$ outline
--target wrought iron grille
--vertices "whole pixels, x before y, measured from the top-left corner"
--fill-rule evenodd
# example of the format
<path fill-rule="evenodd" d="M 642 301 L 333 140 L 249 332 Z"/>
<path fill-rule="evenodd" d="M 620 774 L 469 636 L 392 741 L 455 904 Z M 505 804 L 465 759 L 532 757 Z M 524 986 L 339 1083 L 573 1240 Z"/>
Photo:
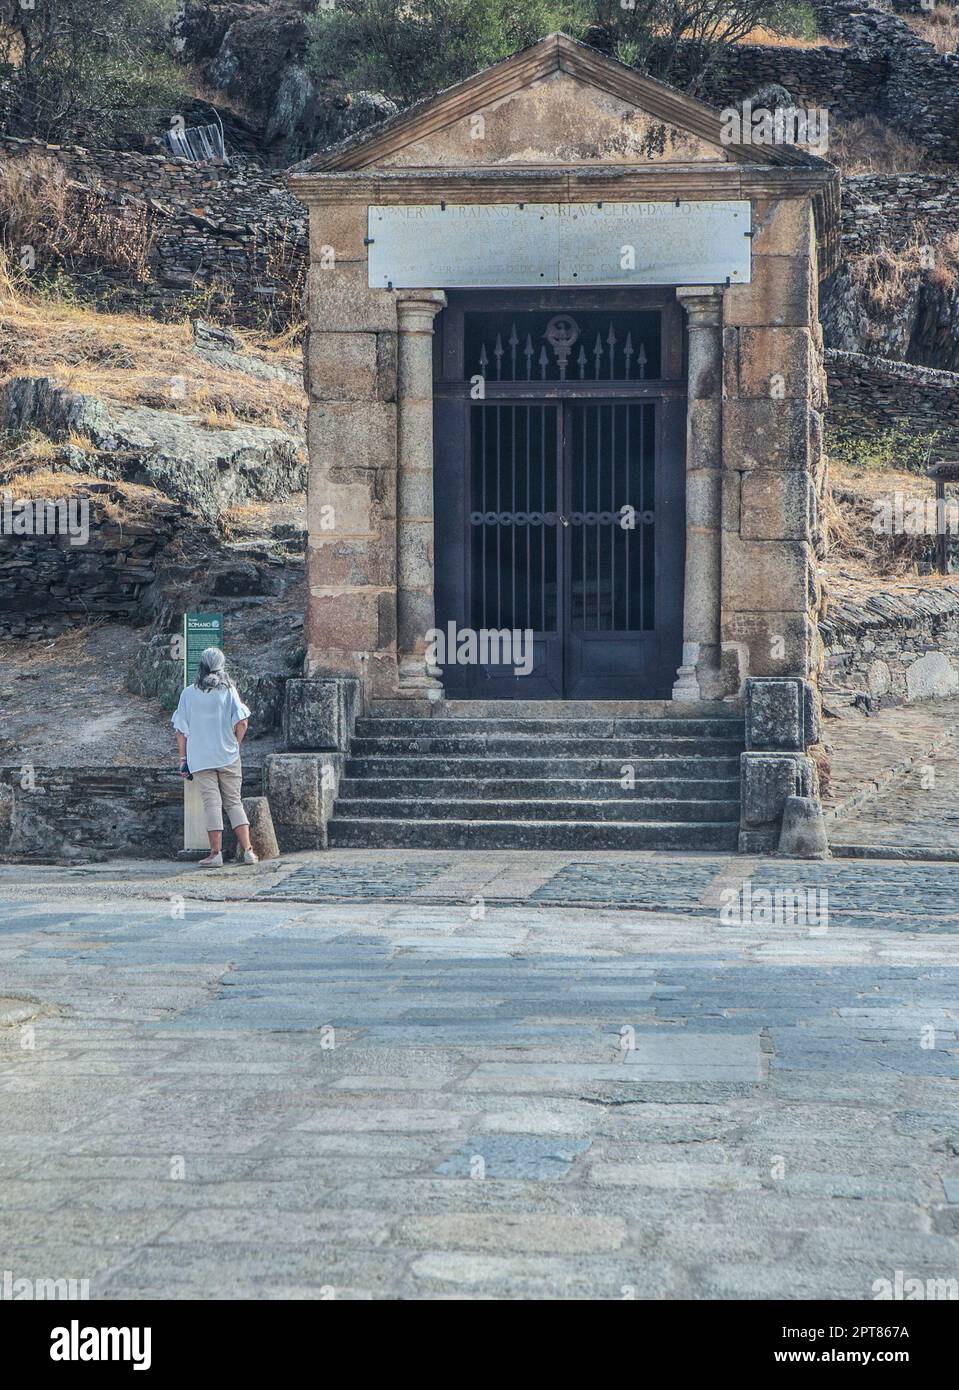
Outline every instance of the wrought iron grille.
<path fill-rule="evenodd" d="M 585 312 L 552 314 L 546 311 L 515 314 L 507 320 L 501 313 L 467 313 L 465 327 L 465 376 L 481 376 L 489 382 L 527 383 L 570 382 L 633 382 L 658 379 L 661 372 L 660 315 L 656 312 Z"/>
<path fill-rule="evenodd" d="M 655 563 L 655 405 L 650 402 L 572 401 L 568 402 L 476 403 L 471 408 L 471 620 L 474 628 L 527 628 L 540 633 L 650 630 L 654 627 Z"/>

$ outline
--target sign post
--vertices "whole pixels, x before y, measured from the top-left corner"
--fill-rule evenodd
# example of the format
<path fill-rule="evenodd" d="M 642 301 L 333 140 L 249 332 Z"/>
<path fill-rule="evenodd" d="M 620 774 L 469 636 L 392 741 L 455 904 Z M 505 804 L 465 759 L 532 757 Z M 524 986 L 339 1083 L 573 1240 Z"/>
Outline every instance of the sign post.
<path fill-rule="evenodd" d="M 184 688 L 194 681 L 201 653 L 210 646 L 223 648 L 224 632 L 223 614 L 210 612 L 185 613 L 183 621 Z M 184 780 L 184 846 L 181 857 L 187 859 L 196 859 L 209 852 L 209 842 L 204 820 L 202 802 L 196 781 Z"/>

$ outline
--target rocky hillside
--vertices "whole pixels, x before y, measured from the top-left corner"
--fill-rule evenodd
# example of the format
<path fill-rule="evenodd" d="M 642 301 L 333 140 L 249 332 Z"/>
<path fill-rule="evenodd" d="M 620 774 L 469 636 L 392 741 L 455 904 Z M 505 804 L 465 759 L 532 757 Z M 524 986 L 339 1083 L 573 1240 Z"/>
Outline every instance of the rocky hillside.
<path fill-rule="evenodd" d="M 228 163 L 197 163 L 176 157 L 158 137 L 143 152 L 100 144 L 60 148 L 0 133 L 0 241 L 14 258 L 26 242 L 39 250 L 35 268 L 0 285 L 0 491 L 35 497 L 87 496 L 92 503 L 91 542 L 78 554 L 44 537 L 17 546 L 0 539 L 0 657 L 11 671 L 24 651 L 55 651 L 82 624 L 123 663 L 122 677 L 161 724 L 180 677 L 169 645 L 185 608 L 216 607 L 227 614 L 228 635 L 258 706 L 257 730 L 268 738 L 276 723 L 280 683 L 298 666 L 303 612 L 304 413 L 298 333 L 307 237 L 305 212 L 284 186 L 284 165 L 353 133 L 396 109 L 380 94 L 348 90 L 336 76 L 310 76 L 306 64 L 307 20 L 317 0 L 185 0 L 176 23 L 175 48 L 197 91 L 196 120 L 218 113 L 226 127 Z M 933 18 L 918 0 L 886 5 L 820 0 L 816 44 L 741 43 L 710 72 L 703 95 L 717 106 L 740 100 L 775 82 L 781 100 L 829 107 L 835 159 L 844 167 L 842 265 L 821 292 L 831 400 L 828 424 L 834 479 L 832 582 L 843 593 L 927 575 L 935 560 L 931 543 L 874 544 L 865 530 L 878 489 L 930 487 L 919 476 L 929 456 L 959 449 L 959 66 L 949 60 L 955 7 L 940 4 Z M 3 691 L 29 723 L 33 675 Z"/>
<path fill-rule="evenodd" d="M 380 94 L 350 90 L 332 74 L 323 81 L 312 77 L 306 67 L 307 16 L 315 11 L 320 0 L 195 0 L 186 0 L 175 25 L 175 37 L 183 59 L 201 75 L 204 84 L 240 113 L 260 135 L 264 156 L 287 163 L 357 132 L 395 112 L 395 105 Z"/>
<path fill-rule="evenodd" d="M 272 342 L 203 323 L 167 325 L 129 315 L 110 315 L 28 292 L 8 278 L 0 296 L 0 352 L 6 373 L 0 385 L 0 420 L 5 445 L 0 456 L 0 491 L 7 498 L 87 499 L 89 542 L 74 552 L 62 536 L 0 537 L 0 660 L 11 662 L 23 639 L 48 640 L 75 628 L 114 624 L 130 631 L 123 671 L 130 689 L 158 699 L 157 717 L 175 701 L 181 675 L 173 644 L 183 611 L 210 608 L 224 612 L 231 648 L 255 707 L 257 733 L 268 735 L 277 726 L 282 679 L 298 670 L 302 649 L 304 521 L 306 461 L 300 351 L 287 341 Z M 122 702 L 122 680 L 114 696 Z"/>

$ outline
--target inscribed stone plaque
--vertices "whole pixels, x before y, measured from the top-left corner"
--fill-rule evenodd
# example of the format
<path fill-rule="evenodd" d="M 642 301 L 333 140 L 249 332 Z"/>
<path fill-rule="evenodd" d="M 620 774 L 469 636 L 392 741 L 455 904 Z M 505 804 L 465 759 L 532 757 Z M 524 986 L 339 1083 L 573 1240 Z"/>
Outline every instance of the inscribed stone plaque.
<path fill-rule="evenodd" d="M 529 204 L 370 207 L 369 212 L 369 285 L 374 288 L 440 288 L 545 285 L 649 285 L 749 283 L 750 277 L 750 205 L 747 200 L 649 203 Z"/>

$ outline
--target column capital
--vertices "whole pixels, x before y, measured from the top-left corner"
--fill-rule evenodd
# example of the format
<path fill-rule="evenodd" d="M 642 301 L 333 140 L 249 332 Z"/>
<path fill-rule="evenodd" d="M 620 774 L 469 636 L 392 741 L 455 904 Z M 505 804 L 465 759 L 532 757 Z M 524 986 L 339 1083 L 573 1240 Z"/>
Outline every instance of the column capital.
<path fill-rule="evenodd" d="M 722 322 L 723 286 L 705 286 L 677 286 L 675 291 L 677 300 L 686 310 L 689 326 L 694 327 L 720 327 Z"/>
<path fill-rule="evenodd" d="M 399 332 L 409 334 L 422 333 L 431 334 L 433 330 L 433 319 L 446 306 L 447 298 L 443 290 L 414 289 L 396 292 L 396 304 L 398 327 Z"/>

